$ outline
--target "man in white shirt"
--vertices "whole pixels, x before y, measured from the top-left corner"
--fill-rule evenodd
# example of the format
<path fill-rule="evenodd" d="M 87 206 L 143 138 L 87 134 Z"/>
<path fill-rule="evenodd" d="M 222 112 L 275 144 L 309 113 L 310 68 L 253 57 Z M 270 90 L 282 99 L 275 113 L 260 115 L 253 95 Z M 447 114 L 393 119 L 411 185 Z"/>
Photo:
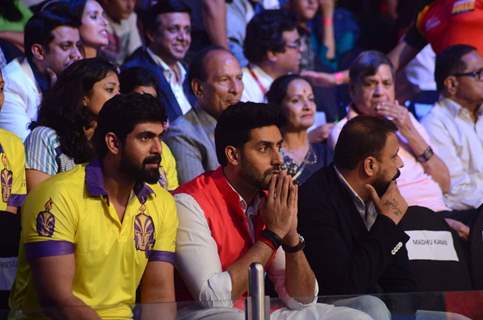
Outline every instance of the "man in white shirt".
<path fill-rule="evenodd" d="M 243 68 L 243 74 L 244 90 L 242 96 L 241 101 L 262 102 L 266 102 L 265 95 L 272 82 L 277 78 L 285 74 L 298 72 L 301 58 L 302 47 L 300 38 L 294 18 L 287 12 L 283 10 L 266 10 L 254 16 L 247 26 L 244 44 L 244 53 L 249 62 L 248 66 Z"/>
<path fill-rule="evenodd" d="M 449 169 L 450 177 L 450 187 L 444 198 L 447 205 L 452 209 L 460 210 L 469 209 L 476 209 L 482 206 L 483 202 L 483 64 L 483 58 L 474 47 L 467 45 L 455 45 L 449 47 L 437 56 L 436 62 L 435 77 L 438 90 L 442 96 L 422 122 L 439 151 L 439 155 Z"/>
<path fill-rule="evenodd" d="M 368 319 L 368 315 L 352 309 L 317 303 L 318 284 L 303 252 L 304 240 L 297 232 L 297 202 L 298 188 L 282 167 L 283 162 L 280 151 L 282 140 L 277 112 L 266 104 L 250 103 L 237 103 L 223 112 L 219 118 L 215 132 L 216 151 L 221 167 L 214 171 L 207 172 L 180 187 L 176 192 L 177 209 L 180 223 L 177 239 L 177 269 L 187 290 L 177 290 L 178 300 L 193 299 L 202 306 L 198 309 L 192 308 L 179 310 L 180 319 L 244 319 L 243 306 L 248 286 L 248 267 L 255 262 L 263 264 L 283 304 L 281 308 L 272 312 L 271 319 Z M 379 310 L 377 319 L 387 319 L 389 315 L 381 300 L 365 296 L 372 308 Z"/>
<path fill-rule="evenodd" d="M 67 12 L 63 13 L 63 7 L 52 5 L 47 9 L 31 17 L 25 27 L 25 52 L 26 58 L 15 59 L 4 67 L 3 72 L 5 83 L 5 101 L 0 116 L 0 127 L 14 133 L 24 141 L 30 131 L 29 126 L 32 121 L 36 121 L 42 93 L 46 91 L 59 73 L 72 63 L 82 58 L 80 51 L 80 38 L 78 29 L 79 23 Z M 55 10 L 55 14 L 51 11 Z"/>
<path fill-rule="evenodd" d="M 153 74 L 157 81 L 160 102 L 164 105 L 170 121 L 174 121 L 178 117 L 187 113 L 192 107 L 196 100 L 189 88 L 189 84 L 186 80 L 186 70 L 181 62 L 185 57 L 191 43 L 191 31 L 190 8 L 180 0 L 161 0 L 149 9 L 144 20 L 145 35 L 148 42 L 147 46 L 138 48 L 126 61 L 122 69 L 133 67 L 142 67 Z"/>

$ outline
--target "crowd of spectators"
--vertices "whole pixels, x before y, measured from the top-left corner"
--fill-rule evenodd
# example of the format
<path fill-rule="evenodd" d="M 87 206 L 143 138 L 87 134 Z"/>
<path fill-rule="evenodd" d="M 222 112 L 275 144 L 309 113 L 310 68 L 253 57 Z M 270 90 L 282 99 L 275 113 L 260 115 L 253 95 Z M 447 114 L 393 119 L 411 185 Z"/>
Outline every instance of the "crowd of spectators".
<path fill-rule="evenodd" d="M 438 299 L 393 298 L 377 294 L 433 291 L 482 290 L 483 273 L 473 267 L 483 260 L 483 50 L 483 0 L 0 0 L 0 270 L 0 319 L 243 319 L 248 286 L 248 267 L 257 262 L 266 268 L 268 294 L 280 300 L 270 309 L 271 319 L 483 319 L 476 295 L 442 292 Z M 318 299 L 318 295 L 352 295 L 348 298 Z"/>

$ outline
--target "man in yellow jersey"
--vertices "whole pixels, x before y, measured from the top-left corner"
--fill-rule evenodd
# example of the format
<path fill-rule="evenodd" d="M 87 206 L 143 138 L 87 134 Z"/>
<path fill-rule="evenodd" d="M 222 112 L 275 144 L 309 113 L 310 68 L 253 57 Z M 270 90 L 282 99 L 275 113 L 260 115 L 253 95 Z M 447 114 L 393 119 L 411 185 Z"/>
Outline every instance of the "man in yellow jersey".
<path fill-rule="evenodd" d="M 15 275 L 17 262 L 18 244 L 18 240 L 20 231 L 19 224 L 19 215 L 16 214 L 18 209 L 23 203 L 26 193 L 25 162 L 24 146 L 21 140 L 14 134 L 0 128 L 0 190 L 1 194 L 0 203 L 0 233 L 2 236 L 2 242 L 0 246 L 0 309 L 7 309 L 8 293 L 11 288 Z M 0 107 L 3 105 L 4 97 L 3 91 L 4 85 L 3 77 L 0 71 Z"/>
<path fill-rule="evenodd" d="M 70 171 L 51 178 L 42 184 L 27 197 L 23 211 L 19 268 L 11 297 L 11 318 L 30 319 L 41 319 L 45 316 L 56 319 L 128 319 L 132 317 L 131 305 L 135 303 L 136 290 L 139 286 L 140 302 L 145 305 L 141 310 L 143 319 L 175 319 L 174 295 L 173 270 L 176 231 L 178 224 L 173 197 L 158 184 L 161 155 L 161 136 L 164 130 L 163 123 L 167 118 L 154 96 L 134 94 L 116 96 L 107 102 L 100 113 L 94 141 L 99 158 L 87 164 L 78 165 Z"/>

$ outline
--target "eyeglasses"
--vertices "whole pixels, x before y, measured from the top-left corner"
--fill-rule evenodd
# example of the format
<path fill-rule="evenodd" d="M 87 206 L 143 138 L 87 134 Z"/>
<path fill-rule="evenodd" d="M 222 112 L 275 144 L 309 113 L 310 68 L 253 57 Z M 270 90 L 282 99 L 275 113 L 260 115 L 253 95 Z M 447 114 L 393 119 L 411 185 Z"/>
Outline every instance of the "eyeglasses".
<path fill-rule="evenodd" d="M 483 79 L 483 69 L 479 69 L 481 70 L 475 71 L 462 73 L 458 73 L 452 74 L 455 76 L 468 76 L 480 81 L 482 81 Z"/>

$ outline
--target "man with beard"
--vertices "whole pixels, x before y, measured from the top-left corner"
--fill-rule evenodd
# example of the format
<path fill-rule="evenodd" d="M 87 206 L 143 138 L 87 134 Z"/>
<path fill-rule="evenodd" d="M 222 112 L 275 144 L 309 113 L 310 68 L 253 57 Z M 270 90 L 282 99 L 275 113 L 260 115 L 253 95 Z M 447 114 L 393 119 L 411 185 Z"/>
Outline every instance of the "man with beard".
<path fill-rule="evenodd" d="M 341 133 L 335 149 L 334 165 L 321 169 L 305 182 L 299 193 L 299 232 L 305 236 L 307 258 L 316 276 L 323 294 L 359 294 L 381 292 L 410 292 L 416 288 L 410 272 L 407 252 L 404 245 L 410 238 L 397 226 L 408 210 L 408 205 L 400 193 L 395 181 L 403 164 L 398 154 L 399 144 L 396 134 L 397 128 L 391 121 L 382 118 L 359 116 L 347 122 Z"/>
<path fill-rule="evenodd" d="M 303 253 L 304 241 L 297 231 L 297 201 L 298 187 L 282 168 L 282 157 L 280 152 L 282 137 L 279 128 L 279 118 L 275 109 L 265 104 L 251 103 L 237 103 L 223 112 L 218 120 L 215 131 L 216 151 L 221 167 L 214 171 L 209 171 L 180 187 L 176 192 L 176 199 L 180 225 L 177 237 L 177 269 L 186 287 L 181 286 L 177 292 L 178 300 L 195 300 L 201 307 L 184 308 L 179 311 L 181 319 L 244 319 L 243 306 L 248 286 L 248 267 L 255 262 L 263 264 L 279 296 L 286 305 L 271 313 L 271 319 L 368 319 L 367 315 L 356 310 L 316 303 L 318 289 L 314 274 Z M 367 302 L 385 309 L 380 300 L 371 299 Z"/>
<path fill-rule="evenodd" d="M 30 319 L 42 319 L 46 316 L 58 319 L 123 319 L 132 318 L 131 306 L 135 303 L 136 291 L 139 285 L 140 301 L 144 306 L 141 310 L 143 318 L 151 319 L 153 314 L 163 314 L 163 319 L 175 319 L 175 306 L 166 302 L 174 302 L 173 269 L 177 220 L 175 204 L 171 195 L 158 184 L 161 147 L 161 136 L 164 130 L 163 123 L 166 119 L 163 110 L 156 99 L 148 95 L 131 94 L 116 96 L 107 102 L 99 114 L 95 137 L 95 143 L 98 159 L 51 178 L 29 194 L 22 212 L 22 230 L 19 268 L 11 297 L 12 316 Z M 146 306 L 155 302 L 162 304 Z"/>

